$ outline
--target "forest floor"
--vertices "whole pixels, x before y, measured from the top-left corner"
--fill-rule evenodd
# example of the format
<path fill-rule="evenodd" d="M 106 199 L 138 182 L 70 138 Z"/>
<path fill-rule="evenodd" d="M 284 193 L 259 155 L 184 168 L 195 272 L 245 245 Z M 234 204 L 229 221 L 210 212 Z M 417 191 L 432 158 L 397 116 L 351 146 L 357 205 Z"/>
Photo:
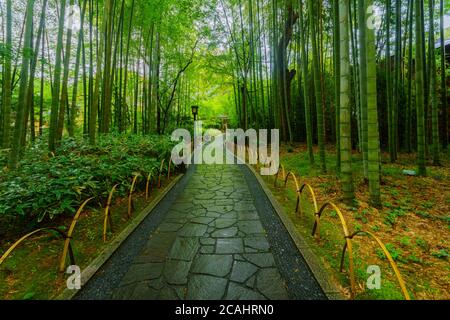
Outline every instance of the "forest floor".
<path fill-rule="evenodd" d="M 333 148 L 327 148 L 326 162 L 328 170 L 327 174 L 320 174 L 318 154 L 316 149 L 316 166 L 310 167 L 305 145 L 282 146 L 281 162 L 287 172 L 293 171 L 299 179 L 299 184 L 308 183 L 314 188 L 319 207 L 329 201 L 335 202 L 342 211 L 349 226 L 350 232 L 364 230 L 372 232 L 382 240 L 398 265 L 409 292 L 413 299 L 450 299 L 450 266 L 449 262 L 450 246 L 450 161 L 447 155 L 442 154 L 442 166 L 438 167 L 428 166 L 428 177 L 416 177 L 404 175 L 402 170 L 416 170 L 414 154 L 400 154 L 397 163 L 393 164 L 389 162 L 387 153 L 382 155 L 382 209 L 378 210 L 369 205 L 368 184 L 360 172 L 363 172 L 360 154 L 355 153 L 353 163 L 355 188 L 357 200 L 353 208 L 347 208 L 341 201 L 342 196 L 340 183 L 335 174 L 335 153 Z M 283 184 L 279 182 L 278 187 L 274 187 L 273 178 L 265 178 L 277 199 L 284 207 L 300 233 L 306 238 L 323 262 L 344 295 L 349 296 L 349 287 L 348 274 L 339 273 L 339 267 L 343 244 L 342 231 L 335 212 L 325 213 L 320 230 L 320 240 L 314 239 L 311 235 L 314 219 L 312 206 L 306 195 L 302 195 L 301 202 L 304 209 L 303 216 L 295 212 L 296 194 L 293 180 L 289 181 L 288 189 L 282 188 Z M 395 277 L 383 253 L 374 241 L 365 236 L 357 236 L 354 241 L 355 274 L 359 299 L 403 299 L 402 294 Z M 381 290 L 365 290 L 366 282 L 369 276 L 366 268 L 371 265 L 381 266 Z"/>

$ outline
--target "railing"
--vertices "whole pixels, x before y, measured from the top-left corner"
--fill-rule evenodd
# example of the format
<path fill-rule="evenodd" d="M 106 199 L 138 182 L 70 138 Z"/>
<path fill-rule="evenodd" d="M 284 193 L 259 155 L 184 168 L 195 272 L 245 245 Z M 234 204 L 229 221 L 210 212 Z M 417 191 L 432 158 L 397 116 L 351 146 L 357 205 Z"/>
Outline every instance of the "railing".
<path fill-rule="evenodd" d="M 277 182 L 281 173 L 284 180 L 284 188 L 287 188 L 289 179 L 291 176 L 295 186 L 296 198 L 296 206 L 295 213 L 301 212 L 300 213 L 303 217 L 303 212 L 301 202 L 301 196 L 305 190 L 308 192 L 312 201 L 314 212 L 314 224 L 312 232 L 312 236 L 318 241 L 320 240 L 320 225 L 322 217 L 326 209 L 333 209 L 339 217 L 339 222 L 342 229 L 344 241 L 344 247 L 341 258 L 340 271 L 343 272 L 345 256 L 348 248 L 349 268 L 349 273 L 351 292 L 351 298 L 354 299 L 356 292 L 356 283 L 354 271 L 354 266 L 352 242 L 356 236 L 364 234 L 368 235 L 375 240 L 377 244 L 381 247 L 388 260 L 390 265 L 394 272 L 404 297 L 407 301 L 411 299 L 397 265 L 382 241 L 372 233 L 367 231 L 358 231 L 350 234 L 346 220 L 340 209 L 332 202 L 327 202 L 319 208 L 316 196 L 314 190 L 309 184 L 305 183 L 299 189 L 299 181 L 294 173 L 290 172 L 286 175 L 284 166 L 281 163 L 276 175 L 274 175 L 274 187 L 277 188 Z"/>
<path fill-rule="evenodd" d="M 113 226 L 111 214 L 111 209 L 110 209 L 112 201 L 112 198 L 115 191 L 119 185 L 117 184 L 113 186 L 113 187 L 109 194 L 106 207 L 105 209 L 105 213 L 103 229 L 103 241 L 106 242 L 107 238 L 106 240 L 107 228 L 109 224 L 110 230 L 111 232 L 113 228 Z"/>
<path fill-rule="evenodd" d="M 47 227 L 49 228 L 41 228 L 33 231 L 29 233 L 22 237 L 18 240 L 1 256 L 0 261 L 0 267 L 9 256 L 22 242 L 36 234 L 43 232 L 55 232 L 65 241 L 70 238 L 65 233 L 57 228 L 51 227 Z M 75 260 L 71 244 L 69 241 L 68 247 L 69 257 L 72 265 L 75 265 Z"/>

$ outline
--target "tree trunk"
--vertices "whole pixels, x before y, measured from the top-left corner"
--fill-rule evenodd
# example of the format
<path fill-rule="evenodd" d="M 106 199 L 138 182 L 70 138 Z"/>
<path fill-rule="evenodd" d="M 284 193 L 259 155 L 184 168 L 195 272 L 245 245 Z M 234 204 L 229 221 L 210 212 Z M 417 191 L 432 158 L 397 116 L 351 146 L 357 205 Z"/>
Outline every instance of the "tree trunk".
<path fill-rule="evenodd" d="M 430 54 L 430 93 L 431 97 L 430 102 L 431 106 L 432 128 L 432 149 L 433 165 L 440 165 L 440 158 L 439 151 L 440 153 L 439 130 L 438 105 L 437 88 L 437 80 L 436 61 L 436 57 L 434 48 L 435 40 L 434 15 L 434 0 L 429 0 L 429 15 L 430 23 L 429 38 L 429 42 L 433 47 L 429 48 Z"/>
<path fill-rule="evenodd" d="M 69 22 L 66 38 L 66 45 L 64 61 L 64 66 L 62 86 L 61 97 L 59 108 L 59 113 L 57 130 L 56 139 L 56 143 L 59 144 L 62 138 L 64 126 L 64 119 L 66 111 L 66 108 L 68 108 L 69 99 L 68 94 L 68 83 L 71 53 L 72 31 L 72 27 L 70 20 Z M 74 0 L 70 0 L 70 9 L 72 9 L 74 5 Z M 69 13 L 71 15 L 73 14 Z"/>
<path fill-rule="evenodd" d="M 341 159 L 341 175 L 344 200 L 347 205 L 352 205 L 354 198 L 354 189 L 352 175 L 352 154 L 351 131 L 351 117 L 350 94 L 350 60 L 349 37 L 349 0 L 339 0 L 340 41 L 341 72 L 340 108 L 340 119 Z"/>
<path fill-rule="evenodd" d="M 59 101 L 60 95 L 61 73 L 62 57 L 63 41 L 65 9 L 66 5 L 66 0 L 61 0 L 60 7 L 60 14 L 58 32 L 58 37 L 56 51 L 55 65 L 53 86 L 52 93 L 51 117 L 50 121 L 49 142 L 49 151 L 55 152 L 56 148 L 57 137 L 58 117 L 59 108 L 60 100 Z"/>
<path fill-rule="evenodd" d="M 373 206 L 379 208 L 381 207 L 380 184 L 380 149 L 378 121 L 377 96 L 377 70 L 376 57 L 375 36 L 375 32 L 373 28 L 368 28 L 366 23 L 364 23 L 367 37 L 361 45 L 366 47 L 364 51 L 366 52 L 365 58 L 362 62 L 367 66 L 367 147 L 368 172 L 369 186 L 370 201 Z M 373 8 L 373 0 L 365 0 L 367 5 L 359 8 L 364 11 L 366 18 L 364 21 L 368 21 L 375 12 L 368 12 L 368 8 Z"/>
<path fill-rule="evenodd" d="M 338 176 L 341 171 L 341 165 L 340 142 L 340 59 L 340 36 L 339 13 L 339 0 L 333 0 L 333 40 L 334 48 L 333 52 L 334 56 L 334 62 L 335 92 L 335 115 L 336 129 L 335 127 L 336 135 L 336 172 Z"/>
<path fill-rule="evenodd" d="M 444 0 L 440 0 L 440 44 L 441 66 L 441 102 L 443 122 L 443 134 L 442 141 L 443 149 L 447 149 L 449 143 L 448 138 L 449 140 L 448 123 L 448 113 L 447 96 L 446 73 L 446 56 L 445 47 L 444 16 Z"/>
<path fill-rule="evenodd" d="M 363 156 L 363 165 L 364 177 L 368 179 L 368 134 L 367 129 L 368 105 L 367 88 L 368 84 L 367 80 L 367 67 L 368 69 L 366 58 L 367 58 L 366 47 L 366 32 L 367 26 L 366 11 L 365 0 L 359 0 L 358 5 L 359 51 L 359 78 L 360 100 L 361 122 L 361 145 Z"/>
<path fill-rule="evenodd" d="M 83 31 L 85 11 L 86 11 L 87 0 L 84 0 L 82 9 L 81 13 L 80 24 L 80 28 L 78 38 L 78 42 L 77 49 L 75 66 L 74 81 L 72 95 L 71 105 L 69 115 L 70 115 L 69 120 L 68 132 L 70 137 L 74 137 L 75 124 L 78 112 L 77 102 L 78 84 L 80 64 L 80 60 L 81 52 L 83 45 L 84 32 Z"/>
<path fill-rule="evenodd" d="M 308 56 L 306 51 L 307 41 L 304 35 L 307 34 L 307 29 L 305 26 L 304 19 L 303 0 L 299 0 L 300 33 L 301 59 L 302 70 L 303 88 L 303 95 L 305 107 L 305 112 L 306 132 L 307 142 L 308 154 L 310 165 L 314 165 L 313 139 L 312 123 L 311 114 L 311 109 L 308 85 Z"/>
<path fill-rule="evenodd" d="M 325 135 L 324 113 L 323 105 L 322 94 L 320 79 L 320 74 L 319 55 L 317 43 L 316 27 L 315 20 L 319 18 L 317 15 L 317 11 L 315 6 L 316 0 L 309 0 L 309 12 L 310 32 L 312 48 L 313 62 L 313 72 L 315 93 L 316 103 L 317 125 L 318 137 L 318 141 L 320 153 L 320 158 L 321 170 L 324 174 L 326 171 L 325 143 L 324 139 Z M 348 17 L 348 12 L 345 16 Z M 348 28 L 348 22 L 347 25 Z"/>
<path fill-rule="evenodd" d="M 415 12 L 416 24 L 415 28 L 416 42 L 415 68 L 416 78 L 416 89 L 417 135 L 417 154 L 418 174 L 422 176 L 426 176 L 425 155 L 425 123 L 424 108 L 425 104 L 424 97 L 424 55 L 423 44 L 424 40 L 423 36 L 424 32 L 423 18 L 423 13 L 421 0 L 415 0 Z"/>
<path fill-rule="evenodd" d="M 24 123 L 25 123 L 27 108 L 27 89 L 29 74 L 29 70 L 31 58 L 32 46 L 31 41 L 33 30 L 32 31 L 33 23 L 33 14 L 34 0 L 27 0 L 27 13 L 25 17 L 25 28 L 24 45 L 22 53 L 22 59 L 20 76 L 19 99 L 18 108 L 16 116 L 15 127 L 12 143 L 9 161 L 9 168 L 17 168 L 22 148 L 21 140 L 25 129 Z"/>
<path fill-rule="evenodd" d="M 30 71 L 30 75 L 28 87 L 27 98 L 27 108 L 24 125 L 25 130 L 24 130 L 22 138 L 22 146 L 24 146 L 26 141 L 26 130 L 28 119 L 28 114 L 30 117 L 30 129 L 31 141 L 35 141 L 35 132 L 34 109 L 34 90 L 35 74 L 37 65 L 38 55 L 41 43 L 41 38 L 43 38 L 43 32 L 44 30 L 47 4 L 47 0 L 44 0 L 42 5 L 40 21 L 35 45 L 33 58 L 31 60 Z M 33 41 L 31 41 L 30 46 L 33 46 Z"/>
<path fill-rule="evenodd" d="M 2 148 L 6 149 L 10 148 L 10 144 L 11 136 L 10 138 L 11 118 L 11 104 L 12 90 L 11 85 L 12 81 L 11 76 L 12 45 L 12 0 L 6 0 L 6 7 L 7 5 L 6 14 L 6 50 L 7 50 L 4 62 L 3 90 L 2 99 L 3 99 L 2 104 L 3 109 L 2 116 L 3 119 L 2 130 L 1 144 Z"/>

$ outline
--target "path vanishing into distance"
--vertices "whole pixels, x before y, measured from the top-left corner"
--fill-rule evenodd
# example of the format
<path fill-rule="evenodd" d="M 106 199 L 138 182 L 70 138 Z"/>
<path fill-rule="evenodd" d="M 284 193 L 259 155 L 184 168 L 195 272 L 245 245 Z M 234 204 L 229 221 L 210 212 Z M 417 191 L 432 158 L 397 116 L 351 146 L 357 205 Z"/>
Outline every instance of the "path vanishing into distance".
<path fill-rule="evenodd" d="M 234 300 L 327 299 L 325 295 L 271 204 L 254 174 L 246 165 L 196 165 L 190 167 L 182 178 L 73 299 L 119 299 L 210 300 Z"/>

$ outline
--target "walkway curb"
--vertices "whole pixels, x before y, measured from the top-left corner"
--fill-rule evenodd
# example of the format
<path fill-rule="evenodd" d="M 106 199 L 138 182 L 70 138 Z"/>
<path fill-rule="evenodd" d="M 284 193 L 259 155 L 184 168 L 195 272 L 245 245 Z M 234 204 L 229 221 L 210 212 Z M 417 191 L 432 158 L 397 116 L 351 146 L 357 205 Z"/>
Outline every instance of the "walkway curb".
<path fill-rule="evenodd" d="M 282 222 L 300 253 L 302 255 L 311 271 L 325 294 L 329 300 L 344 300 L 343 296 L 334 284 L 329 281 L 327 273 L 322 266 L 318 258 L 302 236 L 297 232 L 295 227 L 283 208 L 279 204 L 266 184 L 259 174 L 255 170 L 252 166 L 246 164 L 246 165 L 254 175 L 270 202 L 273 208 Z"/>
<path fill-rule="evenodd" d="M 104 251 L 85 268 L 81 275 L 82 288 L 89 281 L 110 258 L 122 244 L 136 229 L 148 216 L 153 210 L 165 197 L 180 180 L 185 174 L 181 174 L 170 183 L 163 192 L 162 192 L 134 218 L 130 224 L 116 237 Z M 73 290 L 65 289 L 62 294 L 55 298 L 55 300 L 71 300 L 83 289 L 77 290 Z"/>

